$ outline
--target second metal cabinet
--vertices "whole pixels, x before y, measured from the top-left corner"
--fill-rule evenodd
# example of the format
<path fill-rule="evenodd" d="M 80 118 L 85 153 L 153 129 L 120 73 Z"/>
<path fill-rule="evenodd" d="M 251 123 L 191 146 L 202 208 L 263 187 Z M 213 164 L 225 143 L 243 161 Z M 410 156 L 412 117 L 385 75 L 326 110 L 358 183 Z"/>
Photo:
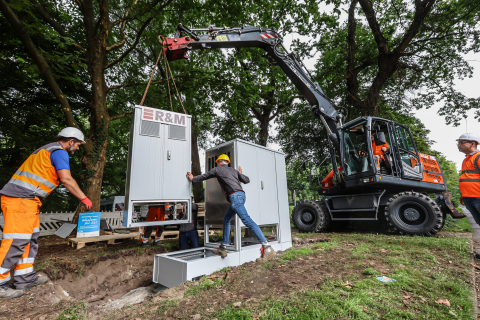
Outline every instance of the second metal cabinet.
<path fill-rule="evenodd" d="M 231 161 L 230 166 L 236 169 L 241 166 L 244 174 L 249 177 L 251 183 L 242 185 L 246 194 L 246 208 L 251 218 L 259 225 L 263 225 L 278 224 L 280 219 L 280 210 L 288 210 L 288 199 L 283 199 L 282 194 L 286 192 L 286 184 L 281 183 L 279 188 L 279 179 L 286 179 L 284 154 L 240 139 L 236 139 L 207 150 L 206 155 L 206 172 L 216 166 L 215 161 L 222 153 L 229 155 Z M 206 219 L 205 223 L 214 228 L 221 228 L 223 216 L 230 205 L 225 196 L 216 179 L 209 179 L 206 185 Z"/>

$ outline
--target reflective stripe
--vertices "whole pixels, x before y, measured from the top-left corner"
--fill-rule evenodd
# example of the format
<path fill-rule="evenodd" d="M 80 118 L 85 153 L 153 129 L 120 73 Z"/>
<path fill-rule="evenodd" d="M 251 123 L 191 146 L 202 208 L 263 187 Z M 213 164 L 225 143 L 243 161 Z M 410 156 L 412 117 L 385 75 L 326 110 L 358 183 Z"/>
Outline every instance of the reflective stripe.
<path fill-rule="evenodd" d="M 15 174 L 27 177 L 36 181 L 44 185 L 53 190 L 54 189 L 57 187 L 54 184 L 47 180 L 41 177 L 29 172 L 17 170 Z"/>
<path fill-rule="evenodd" d="M 40 232 L 40 228 L 34 228 L 33 231 L 33 233 L 39 233 Z"/>
<path fill-rule="evenodd" d="M 148 242 L 149 239 L 147 238 L 142 237 L 142 242 Z"/>
<path fill-rule="evenodd" d="M 2 284 L 9 281 L 11 278 L 11 274 L 10 274 L 4 279 L 0 279 L 0 284 Z"/>
<path fill-rule="evenodd" d="M 58 145 L 53 145 L 55 146 L 52 146 L 44 149 L 47 151 L 51 153 L 51 150 L 56 149 L 56 150 L 60 149 L 64 149 Z"/>
<path fill-rule="evenodd" d="M 17 185 L 18 185 L 32 191 L 40 196 L 44 198 L 48 196 L 49 194 L 41 189 L 34 186 L 26 182 L 20 180 L 14 179 L 16 178 L 11 178 L 9 182 L 10 183 Z"/>
<path fill-rule="evenodd" d="M 23 259 L 19 259 L 17 263 L 16 263 L 17 265 L 29 263 L 34 263 L 35 259 L 36 258 L 25 258 Z"/>
<path fill-rule="evenodd" d="M 29 240 L 32 238 L 32 234 L 16 233 L 3 233 L 3 239 L 24 239 Z"/>
<path fill-rule="evenodd" d="M 33 272 L 34 270 L 33 266 L 28 268 L 18 270 L 14 270 L 14 276 L 27 274 Z"/>
<path fill-rule="evenodd" d="M 462 174 L 467 173 L 480 174 L 480 170 L 465 170 L 461 172 Z"/>
<path fill-rule="evenodd" d="M 4 274 L 9 272 L 11 270 L 9 269 L 0 267 L 0 274 Z"/>
<path fill-rule="evenodd" d="M 480 182 L 480 179 L 460 179 L 459 182 Z"/>

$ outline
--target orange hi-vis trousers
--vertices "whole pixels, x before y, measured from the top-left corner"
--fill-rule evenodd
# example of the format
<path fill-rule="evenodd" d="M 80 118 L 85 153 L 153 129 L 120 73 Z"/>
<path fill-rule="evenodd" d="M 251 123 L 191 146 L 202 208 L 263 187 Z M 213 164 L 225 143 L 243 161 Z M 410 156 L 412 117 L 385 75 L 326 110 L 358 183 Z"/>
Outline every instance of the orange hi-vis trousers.
<path fill-rule="evenodd" d="M 0 284 L 11 280 L 10 269 L 14 266 L 14 286 L 19 289 L 37 280 L 37 276 L 33 266 L 35 258 L 38 252 L 38 238 L 40 233 L 39 210 L 42 204 L 38 198 L 31 199 L 15 198 L 1 195 L 1 206 L 5 221 L 0 249 Z"/>
<path fill-rule="evenodd" d="M 165 207 L 163 206 L 160 206 L 156 207 L 150 207 L 148 212 L 148 216 L 146 220 L 147 221 L 164 221 L 165 219 Z M 144 235 L 142 237 L 142 241 L 144 244 L 148 243 L 150 237 L 152 232 L 155 227 L 153 226 L 147 226 L 145 229 Z M 155 241 L 156 242 L 160 241 L 161 236 L 164 230 L 164 226 L 157 226 L 156 228 Z"/>

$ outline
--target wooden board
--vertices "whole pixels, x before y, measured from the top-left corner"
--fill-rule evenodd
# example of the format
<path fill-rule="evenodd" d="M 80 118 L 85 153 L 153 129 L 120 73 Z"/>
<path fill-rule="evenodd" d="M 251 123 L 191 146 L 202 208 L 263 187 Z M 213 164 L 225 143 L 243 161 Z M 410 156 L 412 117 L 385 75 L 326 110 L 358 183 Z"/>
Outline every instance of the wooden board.
<path fill-rule="evenodd" d="M 179 239 L 179 231 L 164 231 L 161 236 L 160 239 L 161 240 Z M 204 230 L 198 230 L 199 236 L 200 237 L 204 236 Z M 155 232 L 152 232 L 151 237 L 155 237 Z M 214 231 L 209 231 L 210 235 L 213 235 Z"/>
<path fill-rule="evenodd" d="M 116 239 L 140 239 L 141 235 L 140 233 L 131 233 L 129 234 L 120 234 L 106 235 L 94 237 L 76 238 L 68 238 L 69 243 L 70 243 L 73 248 L 79 249 L 83 248 L 86 244 L 87 243 L 105 241 L 107 241 L 107 244 L 114 244 Z"/>

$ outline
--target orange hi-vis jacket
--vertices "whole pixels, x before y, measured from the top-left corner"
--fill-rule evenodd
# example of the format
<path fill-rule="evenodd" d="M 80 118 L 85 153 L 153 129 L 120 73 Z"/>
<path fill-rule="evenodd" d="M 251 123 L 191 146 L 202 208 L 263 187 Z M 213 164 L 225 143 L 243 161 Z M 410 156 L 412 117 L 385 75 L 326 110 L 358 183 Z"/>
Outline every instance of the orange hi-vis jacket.
<path fill-rule="evenodd" d="M 462 164 L 462 173 L 460 177 L 460 181 L 459 185 L 462 197 L 469 197 L 480 198 L 480 151 L 472 155 L 467 155 Z"/>
<path fill-rule="evenodd" d="M 382 158 L 384 157 L 382 150 L 383 147 L 389 147 L 388 143 L 381 145 L 377 146 L 373 140 L 372 142 L 372 148 L 373 154 Z"/>
<path fill-rule="evenodd" d="M 56 150 L 63 149 L 63 148 L 59 143 L 55 142 L 46 145 L 38 149 L 32 153 L 16 172 L 5 186 L 0 190 L 0 194 L 16 198 L 33 198 L 38 197 L 43 199 L 49 195 L 58 185 L 59 177 L 54 166 L 51 163 L 51 153 Z"/>

